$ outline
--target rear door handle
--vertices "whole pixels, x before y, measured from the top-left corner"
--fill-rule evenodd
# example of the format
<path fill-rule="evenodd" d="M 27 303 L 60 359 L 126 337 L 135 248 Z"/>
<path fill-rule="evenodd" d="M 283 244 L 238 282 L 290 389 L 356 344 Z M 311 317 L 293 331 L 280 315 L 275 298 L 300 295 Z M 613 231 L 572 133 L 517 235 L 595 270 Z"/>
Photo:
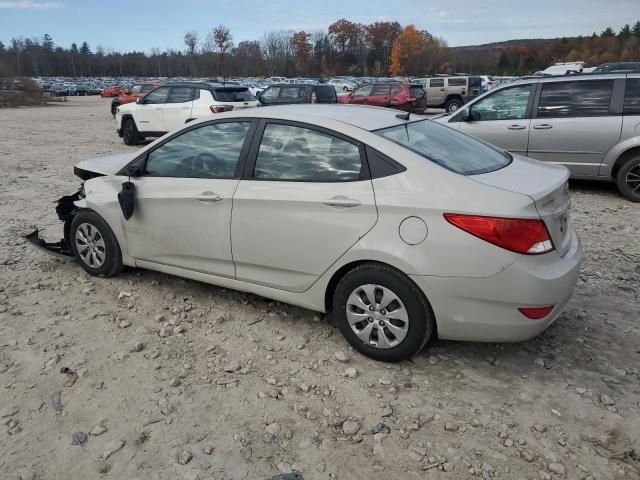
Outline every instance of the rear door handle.
<path fill-rule="evenodd" d="M 360 201 L 343 196 L 335 196 L 335 197 L 325 200 L 322 203 L 328 206 L 335 207 L 340 207 L 347 208 L 356 207 L 361 205 Z"/>
<path fill-rule="evenodd" d="M 532 128 L 536 129 L 549 129 L 553 128 L 552 125 L 548 124 L 540 124 L 532 126 L 534 127 Z"/>
<path fill-rule="evenodd" d="M 508 126 L 508 129 L 513 130 L 522 130 L 526 129 L 526 126 L 520 125 L 512 125 Z"/>
<path fill-rule="evenodd" d="M 223 200 L 223 196 L 213 192 L 203 192 L 203 193 L 195 196 L 194 198 L 198 201 L 202 203 L 210 203 L 217 202 Z"/>

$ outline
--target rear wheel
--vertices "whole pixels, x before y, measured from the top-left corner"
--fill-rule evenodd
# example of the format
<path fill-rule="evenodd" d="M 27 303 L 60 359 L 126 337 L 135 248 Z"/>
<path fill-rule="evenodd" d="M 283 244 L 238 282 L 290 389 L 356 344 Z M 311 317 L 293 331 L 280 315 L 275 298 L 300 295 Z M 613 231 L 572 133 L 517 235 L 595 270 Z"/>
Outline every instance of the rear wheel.
<path fill-rule="evenodd" d="M 131 117 L 124 120 L 122 129 L 123 137 L 123 141 L 125 145 L 136 145 L 141 139 L 138 131 L 134 121 Z"/>
<path fill-rule="evenodd" d="M 627 160 L 618 171 L 616 178 L 617 187 L 621 194 L 633 202 L 640 202 L 640 154 Z"/>
<path fill-rule="evenodd" d="M 452 113 L 458 110 L 463 104 L 461 100 L 457 99 L 451 99 L 446 102 L 445 107 L 447 113 Z"/>
<path fill-rule="evenodd" d="M 365 355 L 380 361 L 396 362 L 407 359 L 422 349 L 435 332 L 435 319 L 431 309 L 424 295 L 410 279 L 400 272 L 388 266 L 372 263 L 358 266 L 346 274 L 337 285 L 333 300 L 333 314 L 342 333 L 353 347 Z"/>
<path fill-rule="evenodd" d="M 72 220 L 69 232 L 69 242 L 76 258 L 84 270 L 91 275 L 109 277 L 117 274 L 123 269 L 121 251 L 116 238 L 108 224 L 95 212 L 89 210 L 78 213 Z"/>

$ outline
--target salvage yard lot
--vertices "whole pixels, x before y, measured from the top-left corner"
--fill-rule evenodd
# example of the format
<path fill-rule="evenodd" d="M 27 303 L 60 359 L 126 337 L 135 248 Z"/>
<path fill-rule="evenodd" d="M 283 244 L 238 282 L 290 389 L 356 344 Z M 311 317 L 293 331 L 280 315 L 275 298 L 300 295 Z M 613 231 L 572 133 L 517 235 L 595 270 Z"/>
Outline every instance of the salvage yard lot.
<path fill-rule="evenodd" d="M 0 110 L 0 388 L 0 478 L 34 479 L 108 478 L 121 479 L 265 479 L 293 468 L 301 471 L 306 479 L 517 478 L 640 478 L 640 206 L 621 198 L 612 185 L 589 183 L 572 185 L 572 220 L 584 245 L 585 259 L 576 291 L 565 312 L 549 330 L 527 343 L 501 345 L 439 342 L 407 362 L 387 366 L 352 352 L 330 320 L 305 310 L 254 296 L 148 271 L 129 269 L 115 279 L 89 278 L 77 264 L 57 260 L 33 249 L 20 237 L 35 225 L 44 227 L 44 235 L 55 240 L 62 236 L 53 201 L 78 189 L 80 180 L 73 176 L 73 165 L 84 158 L 132 150 L 117 137 L 107 98 L 77 97 L 55 106 Z M 74 431 L 89 434 L 83 446 L 72 445 Z M 75 371 L 79 378 L 69 387 L 63 366 Z"/>

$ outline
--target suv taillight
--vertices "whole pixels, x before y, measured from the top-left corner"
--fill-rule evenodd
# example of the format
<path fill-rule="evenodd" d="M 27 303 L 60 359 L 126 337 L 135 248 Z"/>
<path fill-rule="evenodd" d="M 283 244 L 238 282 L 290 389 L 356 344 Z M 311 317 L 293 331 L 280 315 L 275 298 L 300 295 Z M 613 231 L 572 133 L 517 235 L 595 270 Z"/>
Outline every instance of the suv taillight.
<path fill-rule="evenodd" d="M 451 224 L 479 238 L 502 248 L 521 254 L 532 255 L 543 254 L 554 250 L 554 246 L 543 220 L 502 218 L 447 213 L 443 216 Z"/>
<path fill-rule="evenodd" d="M 210 108 L 211 112 L 215 114 L 216 113 L 221 113 L 229 111 L 232 111 L 234 107 L 231 105 L 211 105 Z"/>

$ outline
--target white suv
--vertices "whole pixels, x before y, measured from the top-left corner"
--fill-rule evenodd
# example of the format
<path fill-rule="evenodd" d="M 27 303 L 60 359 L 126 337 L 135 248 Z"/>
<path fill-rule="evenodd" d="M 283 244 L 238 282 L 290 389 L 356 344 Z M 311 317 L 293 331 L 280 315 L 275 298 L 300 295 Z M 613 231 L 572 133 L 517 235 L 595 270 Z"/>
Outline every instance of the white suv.
<path fill-rule="evenodd" d="M 227 111 L 256 107 L 260 103 L 245 86 L 224 86 L 203 82 L 178 82 L 163 84 L 135 102 L 119 106 L 116 111 L 117 131 L 126 145 L 134 145 L 142 141 L 147 137 L 159 137 L 170 131 L 180 128 L 192 120 Z"/>

